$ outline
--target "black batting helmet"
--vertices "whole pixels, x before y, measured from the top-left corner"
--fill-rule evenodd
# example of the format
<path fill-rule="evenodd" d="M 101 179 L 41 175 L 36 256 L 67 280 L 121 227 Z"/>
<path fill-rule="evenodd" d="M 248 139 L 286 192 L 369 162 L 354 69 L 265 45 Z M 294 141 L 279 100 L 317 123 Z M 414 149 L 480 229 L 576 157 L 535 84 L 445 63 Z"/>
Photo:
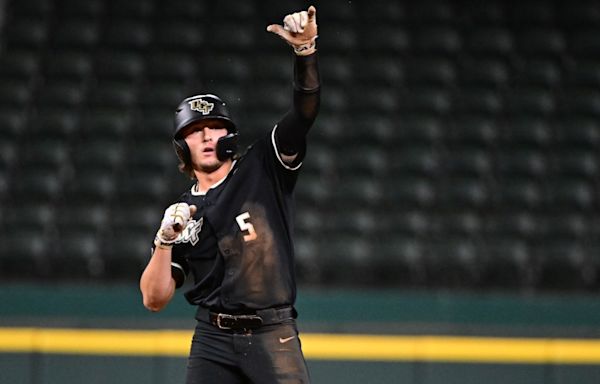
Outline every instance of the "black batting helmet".
<path fill-rule="evenodd" d="M 190 151 L 184 139 L 181 135 L 184 128 L 195 122 L 208 119 L 214 119 L 221 120 L 228 132 L 226 136 L 219 138 L 216 147 L 217 157 L 222 161 L 232 157 L 237 153 L 237 127 L 231 119 L 226 104 L 218 96 L 211 94 L 203 94 L 186 98 L 179 104 L 175 112 L 173 143 L 177 154 L 181 161 L 185 164 L 191 163 L 191 156 Z"/>

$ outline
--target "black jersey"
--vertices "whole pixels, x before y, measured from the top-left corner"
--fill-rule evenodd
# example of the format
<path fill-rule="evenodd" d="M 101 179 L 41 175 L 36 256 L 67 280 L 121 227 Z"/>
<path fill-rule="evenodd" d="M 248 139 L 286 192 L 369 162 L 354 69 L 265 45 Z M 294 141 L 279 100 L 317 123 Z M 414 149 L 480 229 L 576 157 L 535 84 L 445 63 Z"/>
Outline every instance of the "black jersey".
<path fill-rule="evenodd" d="M 192 274 L 195 285 L 184 295 L 190 303 L 232 313 L 294 304 L 296 295 L 294 266 L 293 227 L 293 193 L 304 150 L 292 167 L 282 161 L 275 141 L 276 127 L 270 133 L 250 146 L 242 156 L 234 162 L 227 176 L 203 194 L 194 192 L 194 187 L 180 197 L 179 201 L 195 205 L 199 208 L 173 247 L 172 254 L 173 277 L 180 287 L 186 274 Z"/>

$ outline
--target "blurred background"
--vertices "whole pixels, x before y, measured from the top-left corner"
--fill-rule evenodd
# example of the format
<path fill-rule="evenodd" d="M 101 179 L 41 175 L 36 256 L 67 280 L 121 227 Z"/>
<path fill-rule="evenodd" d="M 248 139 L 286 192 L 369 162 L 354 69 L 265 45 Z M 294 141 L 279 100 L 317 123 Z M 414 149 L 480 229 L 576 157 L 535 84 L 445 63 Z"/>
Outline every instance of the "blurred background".
<path fill-rule="evenodd" d="M 293 56 L 286 44 L 264 30 L 268 24 L 280 22 L 285 14 L 316 5 L 319 28 L 318 45 L 323 84 L 321 113 L 309 136 L 309 150 L 297 188 L 296 246 L 301 330 L 307 333 L 516 337 L 596 339 L 600 333 L 600 159 L 600 1 L 428 0 L 419 2 L 383 0 L 282 1 L 96 0 L 4 0 L 0 2 L 0 325 L 9 332 L 13 327 L 58 328 L 193 329 L 193 309 L 180 297 L 163 313 L 155 315 L 143 311 L 137 284 L 163 211 L 191 182 L 177 170 L 177 160 L 171 144 L 173 110 L 182 98 L 199 93 L 216 93 L 227 102 L 240 130 L 243 146 L 269 131 L 290 106 Z M 429 361 L 417 357 L 367 360 L 307 355 L 315 382 L 416 383 L 596 383 L 600 373 L 600 350 L 591 351 L 594 360 L 519 362 Z M 186 356 L 86 356 L 15 349 L 0 340 L 0 383 L 139 382 L 182 382 Z"/>

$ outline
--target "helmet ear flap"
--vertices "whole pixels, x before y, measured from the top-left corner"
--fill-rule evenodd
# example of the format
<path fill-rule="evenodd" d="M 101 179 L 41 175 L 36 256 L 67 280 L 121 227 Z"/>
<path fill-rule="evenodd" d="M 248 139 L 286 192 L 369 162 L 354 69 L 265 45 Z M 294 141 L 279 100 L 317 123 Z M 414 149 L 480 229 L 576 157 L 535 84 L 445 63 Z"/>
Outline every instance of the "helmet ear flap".
<path fill-rule="evenodd" d="M 185 164 L 191 164 L 191 155 L 189 147 L 184 139 L 174 139 L 173 141 L 173 145 L 177 155 L 181 162 Z"/>
<path fill-rule="evenodd" d="M 220 161 L 224 161 L 230 158 L 233 158 L 237 152 L 238 146 L 238 132 L 232 132 L 218 139 L 216 147 L 216 151 L 217 157 Z"/>

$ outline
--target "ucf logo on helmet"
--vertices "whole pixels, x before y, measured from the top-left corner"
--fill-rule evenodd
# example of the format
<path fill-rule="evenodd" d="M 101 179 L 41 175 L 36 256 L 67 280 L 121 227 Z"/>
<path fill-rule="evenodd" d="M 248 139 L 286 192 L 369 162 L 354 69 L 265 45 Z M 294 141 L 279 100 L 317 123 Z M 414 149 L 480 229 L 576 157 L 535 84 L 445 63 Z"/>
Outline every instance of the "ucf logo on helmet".
<path fill-rule="evenodd" d="M 196 99 L 188 102 L 190 106 L 190 109 L 201 113 L 204 115 L 208 115 L 213 109 L 214 107 L 214 103 L 211 103 L 206 101 L 202 99 Z"/>

